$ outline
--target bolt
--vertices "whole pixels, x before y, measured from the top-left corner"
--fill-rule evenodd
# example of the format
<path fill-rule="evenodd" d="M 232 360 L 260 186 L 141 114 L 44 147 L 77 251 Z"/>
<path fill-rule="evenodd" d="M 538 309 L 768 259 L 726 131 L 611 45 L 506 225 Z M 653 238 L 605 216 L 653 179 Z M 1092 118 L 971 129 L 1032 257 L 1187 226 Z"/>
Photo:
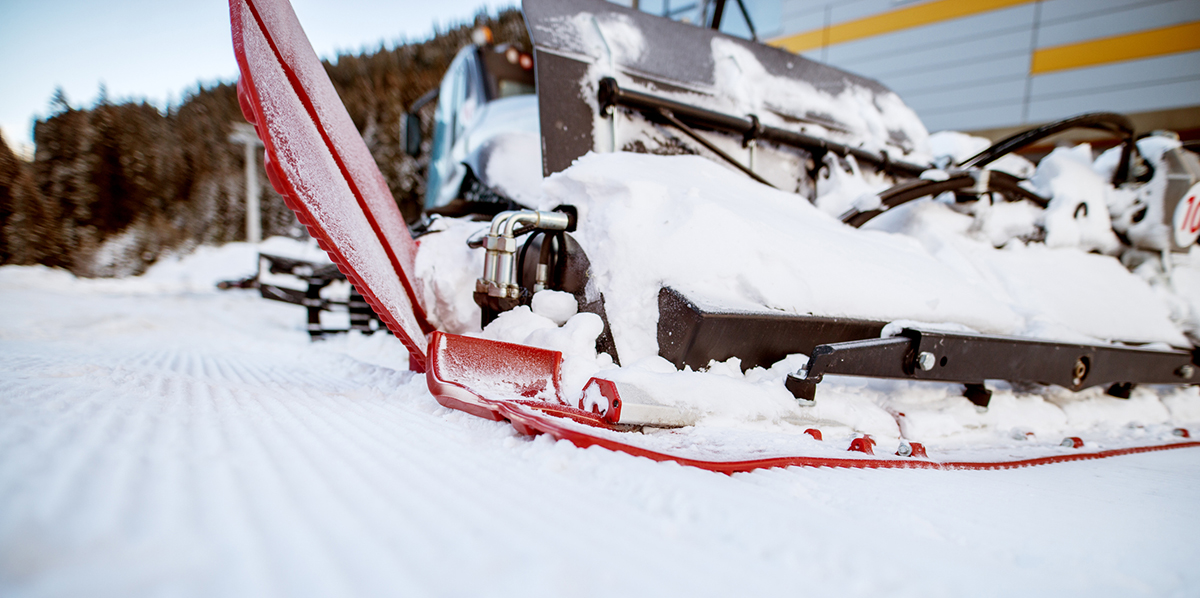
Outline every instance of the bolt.
<path fill-rule="evenodd" d="M 925 371 L 928 371 L 932 369 L 937 361 L 935 355 L 930 352 L 921 352 L 918 356 L 917 361 L 921 369 Z"/>
<path fill-rule="evenodd" d="M 1190 379 L 1194 376 L 1195 372 L 1195 367 L 1190 364 L 1184 364 L 1177 370 L 1177 374 L 1182 378 L 1186 379 Z"/>
<path fill-rule="evenodd" d="M 899 445 L 896 455 L 903 457 L 909 457 L 912 453 L 912 447 L 904 442 Z"/>
<path fill-rule="evenodd" d="M 1088 365 L 1084 358 L 1080 357 L 1076 362 L 1073 368 L 1073 385 L 1079 386 L 1088 372 Z"/>

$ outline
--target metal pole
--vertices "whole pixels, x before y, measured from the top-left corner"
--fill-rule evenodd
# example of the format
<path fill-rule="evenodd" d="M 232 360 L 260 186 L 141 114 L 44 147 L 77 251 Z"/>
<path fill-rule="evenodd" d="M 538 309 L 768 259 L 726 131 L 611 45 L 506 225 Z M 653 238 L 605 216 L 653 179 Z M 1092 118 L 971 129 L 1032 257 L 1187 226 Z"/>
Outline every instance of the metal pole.
<path fill-rule="evenodd" d="M 260 211 L 259 190 L 256 165 L 257 161 L 257 148 L 262 145 L 252 125 L 236 122 L 233 126 L 234 132 L 228 137 L 231 142 L 243 144 L 245 149 L 246 200 L 246 241 L 252 243 L 258 243 L 262 240 L 261 217 Z"/>
<path fill-rule="evenodd" d="M 256 143 L 245 143 L 245 152 L 246 194 L 246 233 L 247 241 L 251 243 L 259 243 L 262 239 L 261 220 L 259 198 L 259 190 L 257 182 L 256 165 L 257 158 Z"/>

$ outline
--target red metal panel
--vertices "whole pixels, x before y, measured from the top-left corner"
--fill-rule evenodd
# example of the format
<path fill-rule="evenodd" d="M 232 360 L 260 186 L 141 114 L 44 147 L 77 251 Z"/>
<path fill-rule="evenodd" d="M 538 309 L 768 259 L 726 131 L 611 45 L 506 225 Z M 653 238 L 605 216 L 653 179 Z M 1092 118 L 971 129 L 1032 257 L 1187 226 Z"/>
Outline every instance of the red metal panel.
<path fill-rule="evenodd" d="M 425 368 L 425 335 L 432 330 L 420 305 L 417 282 L 412 276 L 416 247 L 382 175 L 336 93 L 287 0 L 230 0 L 233 43 L 241 75 L 238 85 L 240 107 L 266 145 L 266 171 L 274 187 L 387 326 L 407 346 L 418 369 Z"/>
<path fill-rule="evenodd" d="M 1005 469 L 1187 447 L 1200 447 L 1200 442 L 1184 441 L 1106 450 L 1089 450 L 1073 442 L 1069 454 L 1056 449 L 1054 454 L 1039 457 L 991 461 L 941 461 L 928 457 L 925 446 L 912 442 L 910 456 L 874 455 L 871 449 L 874 441 L 868 437 L 852 438 L 844 458 L 796 455 L 744 460 L 705 460 L 652 450 L 635 445 L 639 433 L 629 432 L 628 441 L 608 432 L 626 429 L 612 424 L 602 415 L 571 407 L 561 393 L 560 379 L 561 353 L 527 346 L 435 332 L 431 337 L 430 362 L 427 378 L 431 391 L 442 405 L 498 421 L 508 421 L 522 434 L 549 434 L 555 438 L 567 440 L 582 448 L 597 446 L 658 461 L 670 461 L 711 471 L 729 474 L 764 468 L 797 466 L 863 468 L 962 469 L 982 470 Z M 616 386 L 607 385 L 606 399 L 618 399 Z M 807 430 L 808 434 L 819 440 L 819 430 Z M 1177 436 L 1188 437 L 1185 429 Z"/>

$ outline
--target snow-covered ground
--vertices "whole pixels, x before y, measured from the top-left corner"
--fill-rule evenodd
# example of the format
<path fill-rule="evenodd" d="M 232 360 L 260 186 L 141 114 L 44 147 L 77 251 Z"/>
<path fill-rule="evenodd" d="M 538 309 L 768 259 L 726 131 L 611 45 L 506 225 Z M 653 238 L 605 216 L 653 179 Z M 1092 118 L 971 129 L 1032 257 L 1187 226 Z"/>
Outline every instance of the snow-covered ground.
<path fill-rule="evenodd" d="M 407 372 L 407 354 L 393 337 L 351 335 L 312 344 L 306 335 L 302 308 L 263 300 L 253 290 L 215 291 L 213 281 L 249 274 L 255 267 L 253 247 L 232 244 L 158 266 L 137 279 L 87 281 L 41 267 L 0 267 L 0 596 L 482 595 L 559 596 L 627 595 L 1190 596 L 1200 594 L 1200 449 L 1186 449 L 1002 472 L 777 469 L 730 476 L 517 434 L 511 427 L 443 408 L 428 394 L 424 378 Z"/>

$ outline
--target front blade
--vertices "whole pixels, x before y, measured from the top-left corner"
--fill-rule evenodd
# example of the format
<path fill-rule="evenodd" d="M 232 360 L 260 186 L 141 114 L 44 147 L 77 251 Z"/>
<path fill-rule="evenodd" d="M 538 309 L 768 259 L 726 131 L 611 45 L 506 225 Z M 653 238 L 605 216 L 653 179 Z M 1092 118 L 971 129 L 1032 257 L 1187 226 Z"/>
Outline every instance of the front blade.
<path fill-rule="evenodd" d="M 753 114 L 766 124 L 874 151 L 887 151 L 894 159 L 922 152 L 927 133 L 913 111 L 881 83 L 782 50 L 598 0 L 523 0 L 523 10 L 534 46 L 545 174 L 560 172 L 588 151 L 636 150 L 669 153 L 669 148 L 646 147 L 655 141 L 629 132 L 645 122 L 621 118 L 615 125 L 597 111 L 597 83 L 604 77 L 615 77 L 622 87 L 668 97 L 681 102 L 741 117 Z M 770 156 L 759 156 L 760 167 L 770 168 Z M 734 155 L 741 139 L 728 142 Z"/>

